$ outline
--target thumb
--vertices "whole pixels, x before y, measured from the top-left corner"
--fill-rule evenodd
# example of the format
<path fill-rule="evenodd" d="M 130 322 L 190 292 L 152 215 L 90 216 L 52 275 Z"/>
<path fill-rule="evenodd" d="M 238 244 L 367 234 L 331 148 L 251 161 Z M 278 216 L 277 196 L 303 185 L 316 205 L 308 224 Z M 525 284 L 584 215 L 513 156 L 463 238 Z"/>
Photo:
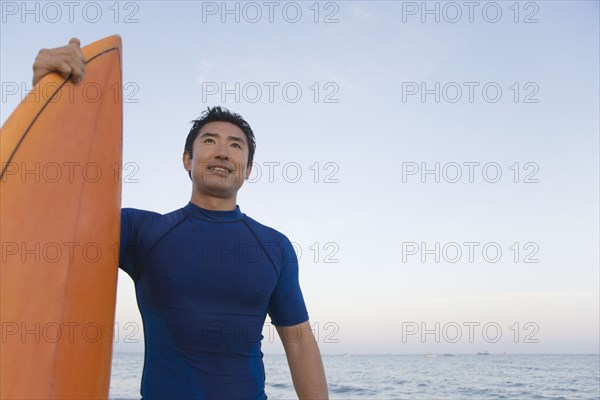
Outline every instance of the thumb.
<path fill-rule="evenodd" d="M 69 42 L 69 45 L 75 45 L 76 47 L 80 47 L 81 44 L 79 39 L 77 38 L 71 38 Z"/>

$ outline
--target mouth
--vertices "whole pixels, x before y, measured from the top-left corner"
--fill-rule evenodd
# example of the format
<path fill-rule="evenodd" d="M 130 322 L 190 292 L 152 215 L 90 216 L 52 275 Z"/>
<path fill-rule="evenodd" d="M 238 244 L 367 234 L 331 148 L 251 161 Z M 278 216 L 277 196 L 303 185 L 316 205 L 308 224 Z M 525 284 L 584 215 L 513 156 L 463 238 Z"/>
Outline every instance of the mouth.
<path fill-rule="evenodd" d="M 223 165 L 210 165 L 206 168 L 209 172 L 213 172 L 221 174 L 230 174 L 233 170 Z"/>

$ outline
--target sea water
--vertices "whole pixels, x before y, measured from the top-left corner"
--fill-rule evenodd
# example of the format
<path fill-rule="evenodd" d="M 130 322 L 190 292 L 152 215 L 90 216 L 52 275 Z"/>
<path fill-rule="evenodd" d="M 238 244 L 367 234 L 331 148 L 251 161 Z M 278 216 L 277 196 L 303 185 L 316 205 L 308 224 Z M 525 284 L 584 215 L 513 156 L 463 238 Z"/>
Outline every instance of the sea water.
<path fill-rule="evenodd" d="M 323 355 L 331 399 L 507 399 L 600 399 L 600 355 L 496 355 L 483 355 L 426 356 L 420 355 Z M 143 361 L 143 353 L 115 353 L 113 359 L 110 399 L 140 399 L 139 390 Z M 266 392 L 270 399 L 296 399 L 285 355 L 264 355 L 266 375 Z"/>

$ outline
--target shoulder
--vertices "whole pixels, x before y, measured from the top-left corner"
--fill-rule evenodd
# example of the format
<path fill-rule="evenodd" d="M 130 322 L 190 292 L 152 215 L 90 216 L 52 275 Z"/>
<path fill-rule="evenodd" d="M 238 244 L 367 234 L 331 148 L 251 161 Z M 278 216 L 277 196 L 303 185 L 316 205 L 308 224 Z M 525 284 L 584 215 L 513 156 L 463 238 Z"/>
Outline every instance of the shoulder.
<path fill-rule="evenodd" d="M 129 217 L 142 219 L 147 218 L 152 218 L 157 216 L 161 216 L 162 215 L 156 212 L 139 209 L 133 208 L 122 208 L 121 210 L 121 214 Z"/>
<path fill-rule="evenodd" d="M 260 223 L 246 215 L 243 220 L 261 243 L 269 255 L 273 257 L 272 260 L 279 268 L 292 262 L 297 262 L 297 256 L 292 243 L 285 234 L 273 228 Z"/>
<path fill-rule="evenodd" d="M 121 208 L 121 215 L 122 219 L 135 224 L 146 223 L 150 222 L 157 219 L 161 217 L 161 214 L 155 212 L 133 208 Z"/>
<path fill-rule="evenodd" d="M 244 220 L 256 234 L 260 236 L 260 239 L 271 242 L 275 242 L 283 244 L 289 244 L 290 241 L 286 235 L 279 231 L 273 228 L 263 224 L 246 215 L 245 214 Z"/>
<path fill-rule="evenodd" d="M 176 210 L 166 214 L 161 214 L 156 212 L 133 208 L 122 208 L 121 213 L 122 221 L 140 227 L 148 227 L 156 225 L 168 224 L 172 222 L 176 222 L 185 217 L 181 209 Z"/>

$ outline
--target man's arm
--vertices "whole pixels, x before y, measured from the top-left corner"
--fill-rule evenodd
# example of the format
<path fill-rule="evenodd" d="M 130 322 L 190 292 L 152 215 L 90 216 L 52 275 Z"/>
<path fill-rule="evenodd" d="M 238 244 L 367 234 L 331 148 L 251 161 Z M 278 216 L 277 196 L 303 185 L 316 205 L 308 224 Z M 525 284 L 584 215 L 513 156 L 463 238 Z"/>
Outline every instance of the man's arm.
<path fill-rule="evenodd" d="M 287 358 L 296 392 L 300 400 L 314 400 L 329 399 L 326 379 L 323 365 L 319 349 L 313 334 L 308 321 L 300 324 L 288 327 L 275 326 L 282 341 Z"/>

